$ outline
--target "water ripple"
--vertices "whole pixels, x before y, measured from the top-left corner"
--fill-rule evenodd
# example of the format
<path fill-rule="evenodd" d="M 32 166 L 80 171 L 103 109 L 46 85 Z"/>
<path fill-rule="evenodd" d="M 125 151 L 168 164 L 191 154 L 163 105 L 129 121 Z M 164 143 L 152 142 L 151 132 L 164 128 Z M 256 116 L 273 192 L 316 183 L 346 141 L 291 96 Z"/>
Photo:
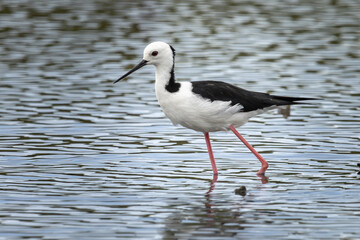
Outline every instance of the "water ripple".
<path fill-rule="evenodd" d="M 359 72 L 359 5 L 357 1 L 274 1 L 200 1 L 134 2 L 112 1 L 61 2 L 4 0 L 0 6 L 0 80 L 0 202 L 0 239 L 212 239 L 359 239 L 359 159 Z M 121 83 L 113 85 L 113 81 L 140 60 L 144 45 L 155 40 L 169 41 L 177 50 L 177 80 L 221 80 L 252 90 L 286 95 L 318 97 L 323 99 L 315 104 L 293 106 L 286 119 L 275 111 L 256 117 L 239 130 L 270 164 L 267 179 L 255 176 L 259 166 L 257 159 L 229 132 L 211 134 L 214 152 L 220 174 L 218 179 L 212 179 L 212 172 L 202 134 L 171 125 L 159 108 L 154 92 L 154 69 L 147 67 Z M 243 196 L 234 194 L 234 190 L 246 185 L 247 193 Z"/>

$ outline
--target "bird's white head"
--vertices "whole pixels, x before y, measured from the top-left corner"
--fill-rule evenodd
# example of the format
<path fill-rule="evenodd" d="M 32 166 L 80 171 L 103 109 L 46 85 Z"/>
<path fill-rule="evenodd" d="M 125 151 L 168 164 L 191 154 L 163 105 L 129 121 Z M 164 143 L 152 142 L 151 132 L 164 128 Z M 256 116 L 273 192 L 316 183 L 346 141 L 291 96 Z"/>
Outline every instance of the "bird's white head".
<path fill-rule="evenodd" d="M 173 59 L 175 54 L 175 50 L 168 44 L 164 42 L 154 42 L 147 45 L 147 46 L 144 50 L 144 52 L 143 59 L 146 60 L 148 65 L 153 65 L 157 66 L 157 65 L 169 63 L 173 64 Z"/>
<path fill-rule="evenodd" d="M 129 75 L 142 67 L 146 65 L 154 65 L 157 67 L 162 66 L 166 68 L 172 68 L 174 64 L 175 51 L 173 47 L 168 44 L 164 42 L 152 42 L 144 49 L 143 58 L 141 62 L 128 72 L 114 82 L 115 83 L 123 79 Z"/>

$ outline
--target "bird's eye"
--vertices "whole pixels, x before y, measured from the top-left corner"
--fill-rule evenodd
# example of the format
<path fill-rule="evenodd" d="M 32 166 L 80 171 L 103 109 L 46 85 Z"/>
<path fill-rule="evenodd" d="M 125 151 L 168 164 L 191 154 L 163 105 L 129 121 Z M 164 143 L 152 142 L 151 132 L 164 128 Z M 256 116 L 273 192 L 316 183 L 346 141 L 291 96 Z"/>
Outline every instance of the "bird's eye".
<path fill-rule="evenodd" d="M 153 51 L 151 55 L 153 56 L 157 56 L 158 55 L 158 51 Z"/>

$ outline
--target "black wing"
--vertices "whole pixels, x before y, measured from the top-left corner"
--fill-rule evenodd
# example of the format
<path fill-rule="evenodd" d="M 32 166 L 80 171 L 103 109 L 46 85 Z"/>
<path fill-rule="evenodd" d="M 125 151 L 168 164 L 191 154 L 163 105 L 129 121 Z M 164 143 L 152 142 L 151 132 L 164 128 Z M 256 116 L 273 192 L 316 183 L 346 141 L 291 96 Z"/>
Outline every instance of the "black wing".
<path fill-rule="evenodd" d="M 272 95 L 264 93 L 249 91 L 227 83 L 219 81 L 196 81 L 192 82 L 193 92 L 197 94 L 206 99 L 213 101 L 217 100 L 224 101 L 231 101 L 231 105 L 241 104 L 244 107 L 239 111 L 247 112 L 265 108 L 267 107 L 274 106 L 297 104 L 302 103 L 297 101 L 310 100 L 317 100 L 313 98 L 306 98 L 288 97 Z"/>

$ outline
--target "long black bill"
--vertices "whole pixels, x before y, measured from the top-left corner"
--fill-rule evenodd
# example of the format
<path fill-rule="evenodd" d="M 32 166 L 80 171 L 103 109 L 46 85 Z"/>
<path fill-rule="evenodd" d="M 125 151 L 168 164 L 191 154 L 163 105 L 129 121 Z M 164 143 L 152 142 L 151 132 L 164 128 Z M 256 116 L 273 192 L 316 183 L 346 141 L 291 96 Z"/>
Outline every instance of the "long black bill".
<path fill-rule="evenodd" d="M 132 73 L 146 65 L 148 61 L 144 60 L 141 61 L 141 62 L 128 72 L 112 83 L 114 83 L 114 84 L 123 79 Z"/>

